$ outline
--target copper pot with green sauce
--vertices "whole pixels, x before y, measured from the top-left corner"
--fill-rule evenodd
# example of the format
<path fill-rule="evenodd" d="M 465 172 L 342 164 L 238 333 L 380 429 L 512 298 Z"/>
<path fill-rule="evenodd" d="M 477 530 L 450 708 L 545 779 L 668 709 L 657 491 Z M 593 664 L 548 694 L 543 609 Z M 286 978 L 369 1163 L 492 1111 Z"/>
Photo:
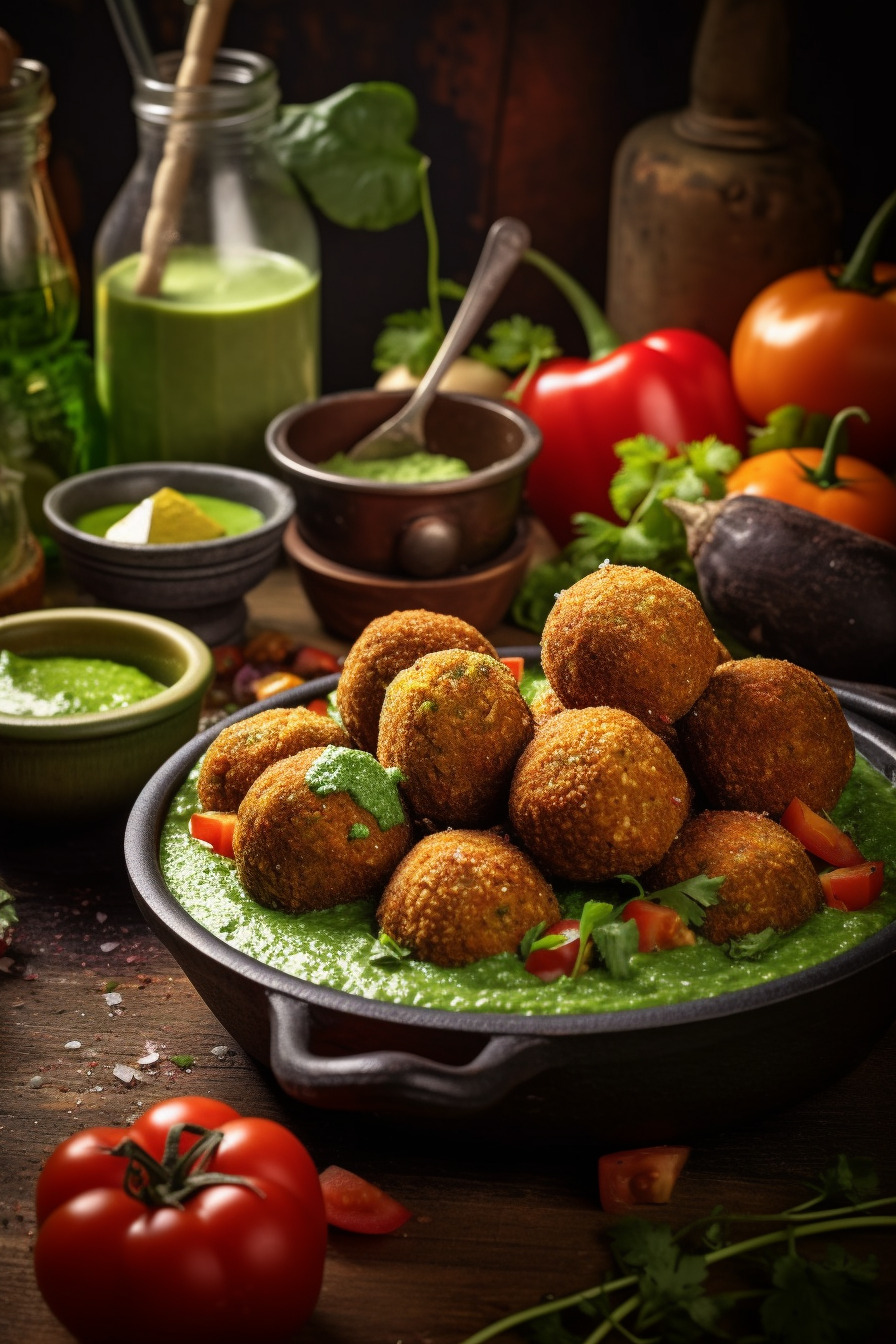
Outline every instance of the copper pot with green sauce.
<path fill-rule="evenodd" d="M 792 1102 L 855 1064 L 896 1015 L 896 884 L 896 738 L 859 715 L 848 714 L 861 758 L 834 815 L 853 830 L 862 848 L 889 863 L 885 896 L 866 910 L 852 914 L 825 909 L 758 962 L 731 961 L 721 949 L 699 939 L 697 947 L 637 956 L 634 979 L 614 982 L 603 971 L 546 985 L 525 972 L 520 958 L 507 954 L 453 970 L 404 958 L 392 968 L 371 961 L 375 903 L 358 902 L 298 917 L 261 909 L 241 891 L 232 865 L 189 841 L 185 827 L 195 804 L 195 767 L 216 729 L 177 755 L 147 786 L 132 812 L 126 839 L 126 860 L 138 905 L 217 1015 L 250 1053 L 271 1067 L 284 1090 L 310 1104 L 453 1122 L 463 1116 L 462 1132 L 505 1138 L 544 1138 L 559 1126 L 611 1145 L 669 1142 Z M 336 680 L 327 678 L 266 702 L 264 707 L 303 703 L 331 690 Z"/>

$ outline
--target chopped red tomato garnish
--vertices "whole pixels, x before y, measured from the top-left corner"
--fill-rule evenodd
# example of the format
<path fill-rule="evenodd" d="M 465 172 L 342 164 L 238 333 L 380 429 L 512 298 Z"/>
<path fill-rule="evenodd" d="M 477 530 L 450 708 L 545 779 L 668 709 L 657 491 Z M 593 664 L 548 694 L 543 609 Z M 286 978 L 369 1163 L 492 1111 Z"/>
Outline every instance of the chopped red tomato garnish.
<path fill-rule="evenodd" d="M 328 651 L 311 646 L 303 646 L 298 650 L 291 664 L 291 670 L 296 674 L 306 680 L 332 674 L 339 671 L 339 662 L 335 655 Z"/>
<path fill-rule="evenodd" d="M 604 1154 L 599 1158 L 598 1169 L 600 1199 L 603 1210 L 609 1213 L 628 1213 L 633 1205 L 668 1203 L 675 1185 L 690 1153 L 690 1148 L 675 1146 L 659 1146 Z"/>
<path fill-rule="evenodd" d="M 809 853 L 837 867 L 850 867 L 864 862 L 864 857 L 850 837 L 825 817 L 813 811 L 798 798 L 794 798 L 780 819 L 780 824 L 794 835 Z"/>
<path fill-rule="evenodd" d="M 624 920 L 633 920 L 637 923 L 639 938 L 638 952 L 648 952 L 673 949 L 677 947 L 695 945 L 696 937 L 677 912 L 657 902 L 635 899 L 627 903 L 620 916 Z"/>
<path fill-rule="evenodd" d="M 525 970 L 537 976 L 547 984 L 566 976 L 572 976 L 578 959 L 580 940 L 580 922 L 574 918 L 556 922 L 544 931 L 542 938 L 562 937 L 564 942 L 553 947 L 545 948 L 536 948 L 530 952 L 524 964 Z M 589 958 L 587 952 L 580 964 L 580 974 L 587 970 Z"/>
<path fill-rule="evenodd" d="M 303 679 L 295 674 L 285 671 L 278 671 L 269 674 L 256 681 L 254 687 L 254 694 L 256 701 L 275 695 L 303 684 Z"/>
<path fill-rule="evenodd" d="M 321 698 L 317 698 L 307 703 L 305 707 L 310 711 L 325 716 L 328 711 L 327 702 Z"/>
<path fill-rule="evenodd" d="M 836 868 L 821 873 L 819 877 L 827 904 L 835 909 L 852 911 L 864 908 L 880 895 L 884 879 L 884 863 L 880 861 L 870 861 L 856 866 Z"/>
<path fill-rule="evenodd" d="M 393 1232 L 405 1223 L 411 1215 L 410 1211 L 383 1190 L 351 1172 L 337 1166 L 329 1166 L 319 1175 L 327 1221 L 331 1225 L 349 1231 L 375 1234 Z"/>
<path fill-rule="evenodd" d="M 521 682 L 522 677 L 525 666 L 525 659 L 521 656 L 506 656 L 500 660 L 513 674 L 518 684 Z"/>
<path fill-rule="evenodd" d="M 189 825 L 190 835 L 194 838 L 208 843 L 217 854 L 230 859 L 234 858 L 233 839 L 238 814 L 212 811 L 195 813 L 191 817 Z"/>

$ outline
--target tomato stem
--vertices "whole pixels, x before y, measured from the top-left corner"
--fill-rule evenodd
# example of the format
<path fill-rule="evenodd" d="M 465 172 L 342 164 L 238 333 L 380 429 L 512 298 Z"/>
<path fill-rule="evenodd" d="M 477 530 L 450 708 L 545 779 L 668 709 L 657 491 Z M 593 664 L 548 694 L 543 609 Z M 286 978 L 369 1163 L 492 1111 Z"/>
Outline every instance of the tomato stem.
<path fill-rule="evenodd" d="M 850 484 L 848 480 L 837 477 L 837 457 L 846 445 L 845 421 L 855 415 L 867 424 L 870 418 L 864 408 L 852 406 L 839 411 L 833 419 L 827 433 L 820 461 L 815 469 L 800 463 L 808 481 L 822 489 L 841 488 Z"/>
<path fill-rule="evenodd" d="M 587 291 L 559 265 L 543 254 L 530 248 L 524 254 L 523 259 L 541 271 L 555 284 L 573 308 L 583 328 L 589 348 L 589 360 L 596 361 L 611 353 L 623 343 L 622 339 L 608 321 L 602 311 Z"/>
<path fill-rule="evenodd" d="M 840 273 L 829 275 L 834 287 L 862 292 L 875 297 L 890 288 L 891 284 L 882 284 L 874 280 L 874 267 L 883 236 L 896 212 L 896 190 L 882 204 L 866 228 L 849 261 Z"/>
<path fill-rule="evenodd" d="M 263 1192 L 245 1178 L 225 1173 L 208 1172 L 207 1167 L 224 1136 L 222 1132 L 187 1123 L 172 1125 L 166 1137 L 163 1159 L 160 1163 L 135 1140 L 125 1139 L 109 1152 L 111 1156 L 127 1158 L 128 1162 L 123 1181 L 124 1193 L 152 1208 L 171 1207 L 182 1209 L 186 1200 L 211 1185 L 234 1184 L 245 1186 L 263 1198 Z M 184 1154 L 179 1154 L 181 1137 L 185 1132 L 196 1134 L 197 1139 Z"/>

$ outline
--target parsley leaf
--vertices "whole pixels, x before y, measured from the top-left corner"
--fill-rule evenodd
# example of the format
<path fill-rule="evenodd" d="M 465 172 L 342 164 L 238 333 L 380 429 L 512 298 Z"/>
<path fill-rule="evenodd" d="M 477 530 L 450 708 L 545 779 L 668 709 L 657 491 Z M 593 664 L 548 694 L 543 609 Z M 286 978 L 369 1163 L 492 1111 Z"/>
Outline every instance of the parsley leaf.
<path fill-rule="evenodd" d="M 369 957 L 371 964 L 380 965 L 394 969 L 405 959 L 411 957 L 412 953 L 411 949 L 402 947 L 385 931 L 381 931 L 378 937 L 374 939 L 374 945 Z"/>
<path fill-rule="evenodd" d="M 699 874 L 670 887 L 649 893 L 648 899 L 673 909 L 686 924 L 696 927 L 702 926 L 705 921 L 705 909 L 719 902 L 718 892 L 725 880 L 724 876 L 711 878 L 704 874 Z"/>
<path fill-rule="evenodd" d="M 414 376 L 421 377 L 429 366 L 441 343 L 444 333 L 428 308 L 395 313 L 385 318 L 385 327 L 375 341 L 373 365 L 374 370 L 384 371 L 400 364 L 406 365 Z"/>
<path fill-rule="evenodd" d="M 631 963 L 631 958 L 638 950 L 639 935 L 637 923 L 633 920 L 606 923 L 595 929 L 593 936 L 594 944 L 610 975 L 617 979 L 630 979 L 634 973 Z"/>
<path fill-rule="evenodd" d="M 769 950 L 780 942 L 782 936 L 772 926 L 760 931 L 745 935 L 739 938 L 732 939 L 724 945 L 725 952 L 733 960 L 758 960 Z"/>
<path fill-rule="evenodd" d="M 674 457 L 666 446 L 650 435 L 640 435 L 618 442 L 613 448 L 622 463 L 611 484 L 609 496 L 624 525 L 589 513 L 574 513 L 572 521 L 578 535 L 554 558 L 534 567 L 521 585 L 510 611 L 513 622 L 539 634 L 558 593 L 597 569 L 604 561 L 648 566 L 697 591 L 696 572 L 688 552 L 683 524 L 662 505 L 666 498 L 691 500 L 718 499 L 725 494 L 725 477 L 740 460 L 737 450 L 713 437 L 679 446 Z"/>
<path fill-rule="evenodd" d="M 808 1260 L 796 1254 L 781 1255 L 774 1263 L 771 1275 L 774 1289 L 762 1304 L 761 1319 L 770 1341 L 780 1341 L 784 1344 L 850 1344 L 867 1338 L 877 1321 L 878 1295 L 874 1283 L 877 1267 L 873 1257 L 863 1262 L 845 1252 L 842 1247 L 831 1245 L 822 1262 Z"/>
<path fill-rule="evenodd" d="M 820 1175 L 818 1183 L 809 1183 L 809 1187 L 822 1195 L 825 1202 L 835 1206 L 845 1201 L 856 1204 L 872 1199 L 878 1194 L 878 1179 L 870 1159 L 851 1158 L 841 1153 Z"/>
<path fill-rule="evenodd" d="M 487 347 L 477 345 L 470 348 L 469 355 L 491 366 L 511 372 L 518 372 L 526 368 L 535 359 L 536 364 L 560 354 L 554 331 L 548 326 L 534 323 L 527 317 L 517 314 L 493 324 L 486 333 L 490 343 Z"/>
<path fill-rule="evenodd" d="M 702 1285 L 708 1274 L 704 1255 L 683 1252 L 669 1224 L 652 1223 L 642 1219 L 625 1219 L 610 1235 L 614 1253 L 622 1266 L 634 1270 L 638 1275 L 638 1284 L 642 1299 L 641 1316 L 665 1312 L 673 1305 L 690 1303 L 702 1295 Z"/>

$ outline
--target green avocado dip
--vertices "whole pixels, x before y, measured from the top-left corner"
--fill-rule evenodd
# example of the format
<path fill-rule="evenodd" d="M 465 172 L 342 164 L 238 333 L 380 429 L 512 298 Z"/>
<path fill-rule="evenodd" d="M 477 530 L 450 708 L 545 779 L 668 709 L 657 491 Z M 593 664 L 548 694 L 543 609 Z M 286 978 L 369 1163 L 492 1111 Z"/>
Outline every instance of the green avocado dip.
<path fill-rule="evenodd" d="M 419 451 L 400 457 L 357 461 L 342 453 L 337 453 L 331 458 L 315 465 L 321 470 L 336 474 L 378 481 L 419 484 L 457 479 L 470 475 L 471 470 L 467 463 L 461 459 L 424 451 Z"/>
<path fill-rule="evenodd" d="M 184 497 L 221 526 L 227 536 L 239 535 L 261 526 L 265 520 L 261 511 L 251 506 L 232 500 L 201 494 L 184 493 Z M 80 530 L 99 537 L 105 537 L 108 529 L 133 510 L 136 501 L 108 505 L 89 512 L 76 519 L 75 526 Z"/>
<path fill-rule="evenodd" d="M 455 1011 L 558 1015 L 644 1008 L 703 998 L 756 985 L 813 966 L 857 945 L 896 919 L 896 789 L 861 756 L 832 816 L 837 825 L 848 830 L 864 853 L 887 864 L 883 896 L 861 911 L 843 912 L 825 907 L 797 930 L 780 938 L 759 960 L 733 960 L 724 949 L 698 937 L 696 946 L 635 955 L 631 979 L 614 979 L 604 969 L 593 969 L 574 981 L 566 977 L 548 984 L 525 971 L 520 957 L 506 953 L 459 968 L 446 968 L 407 957 L 388 962 L 372 960 L 377 932 L 375 899 L 296 916 L 262 908 L 241 889 L 234 864 L 189 838 L 189 818 L 198 808 L 196 789 L 199 764 L 175 797 L 164 826 L 160 846 L 161 866 L 171 893 L 200 924 L 235 948 L 299 978 L 371 999 Z M 564 918 L 577 918 L 585 899 L 606 899 L 606 888 L 556 888 Z M 545 683 L 525 670 L 523 690 L 528 699 Z"/>
<path fill-rule="evenodd" d="M 24 657 L 3 649 L 0 653 L 0 714 L 34 717 L 54 717 L 67 715 L 99 713 L 127 707 L 164 691 L 166 687 L 135 667 L 104 659 L 61 656 Z"/>

